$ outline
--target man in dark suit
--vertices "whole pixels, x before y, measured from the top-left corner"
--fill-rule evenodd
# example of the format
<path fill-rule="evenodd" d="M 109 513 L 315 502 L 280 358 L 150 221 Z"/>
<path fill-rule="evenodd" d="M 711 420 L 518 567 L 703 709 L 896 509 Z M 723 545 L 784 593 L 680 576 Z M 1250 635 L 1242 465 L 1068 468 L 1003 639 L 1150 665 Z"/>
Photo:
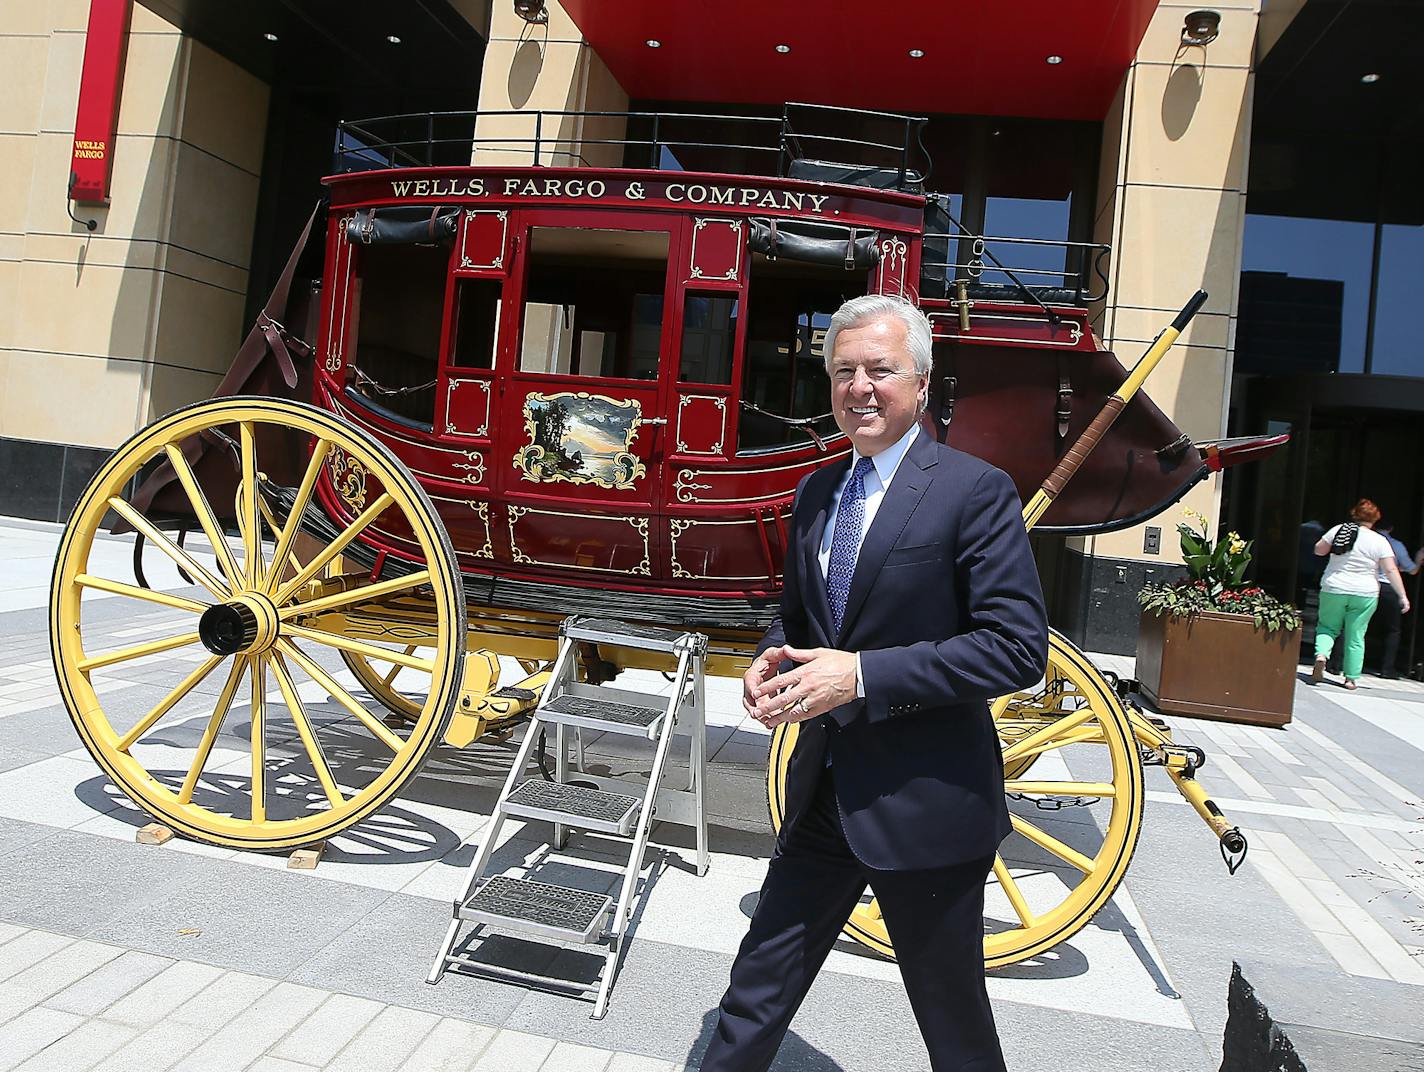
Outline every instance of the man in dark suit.
<path fill-rule="evenodd" d="M 926 404 L 931 361 L 931 329 L 919 310 L 895 297 L 853 298 L 834 315 L 824 340 L 835 420 L 855 448 L 850 460 L 810 474 L 798 488 L 779 612 L 744 679 L 744 706 L 762 724 L 801 723 L 787 776 L 786 815 L 748 934 L 739 951 L 702 1072 L 751 1072 L 769 1067 L 795 1013 L 866 885 L 876 894 L 934 1071 L 1003 1072 L 1003 1060 L 984 983 L 982 944 L 984 887 L 999 844 L 1010 828 L 1003 788 L 1001 753 L 987 703 L 1040 680 L 1047 661 L 1047 628 L 1041 591 L 1013 483 L 985 462 L 940 444 L 918 425 Z M 904 1058 L 886 1054 L 885 1069 L 907 1067 Z"/>

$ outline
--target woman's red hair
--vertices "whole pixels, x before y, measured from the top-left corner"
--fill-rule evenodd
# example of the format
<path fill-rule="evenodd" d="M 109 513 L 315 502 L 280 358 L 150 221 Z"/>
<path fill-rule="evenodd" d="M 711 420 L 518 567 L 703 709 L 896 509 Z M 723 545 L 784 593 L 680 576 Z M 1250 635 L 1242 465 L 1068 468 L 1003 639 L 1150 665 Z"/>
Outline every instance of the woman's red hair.
<path fill-rule="evenodd" d="M 1353 522 L 1373 525 L 1381 518 L 1381 511 L 1374 502 L 1366 498 L 1362 498 L 1350 509 L 1350 517 Z"/>

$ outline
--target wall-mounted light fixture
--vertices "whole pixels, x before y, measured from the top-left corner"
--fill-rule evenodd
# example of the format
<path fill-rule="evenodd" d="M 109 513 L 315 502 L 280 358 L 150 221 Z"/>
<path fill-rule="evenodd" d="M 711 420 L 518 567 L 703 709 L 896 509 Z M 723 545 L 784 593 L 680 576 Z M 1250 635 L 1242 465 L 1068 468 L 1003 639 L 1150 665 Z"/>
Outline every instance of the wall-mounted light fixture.
<path fill-rule="evenodd" d="M 542 25 L 548 23 L 548 13 L 544 0 L 513 0 L 514 11 L 520 18 L 529 23 Z"/>
<path fill-rule="evenodd" d="M 1183 44 L 1193 46 L 1204 46 L 1216 40 L 1219 35 L 1221 18 L 1220 13 L 1213 10 L 1195 10 L 1186 15 L 1181 37 Z"/>

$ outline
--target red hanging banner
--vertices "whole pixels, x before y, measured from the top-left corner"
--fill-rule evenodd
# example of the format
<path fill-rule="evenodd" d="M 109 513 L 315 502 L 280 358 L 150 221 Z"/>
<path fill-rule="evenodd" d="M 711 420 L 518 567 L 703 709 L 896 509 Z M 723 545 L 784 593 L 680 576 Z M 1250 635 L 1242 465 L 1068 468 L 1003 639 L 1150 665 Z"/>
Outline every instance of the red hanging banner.
<path fill-rule="evenodd" d="M 132 0 L 91 0 L 87 34 L 75 126 L 69 193 L 70 200 L 83 203 L 105 203 L 108 199 L 113 140 L 116 127 L 125 54 L 132 10 Z"/>

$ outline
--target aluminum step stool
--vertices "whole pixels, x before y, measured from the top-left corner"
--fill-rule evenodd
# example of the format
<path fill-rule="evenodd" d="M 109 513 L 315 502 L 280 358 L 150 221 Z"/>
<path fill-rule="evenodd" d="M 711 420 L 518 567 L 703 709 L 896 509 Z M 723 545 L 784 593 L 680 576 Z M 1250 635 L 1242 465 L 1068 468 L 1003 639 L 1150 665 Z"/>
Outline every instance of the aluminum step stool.
<path fill-rule="evenodd" d="M 689 826 L 696 832 L 696 874 L 705 875 L 709 860 L 704 793 L 706 777 L 705 704 L 706 638 L 703 634 L 589 617 L 570 617 L 560 626 L 560 642 L 550 680 L 533 715 L 459 899 L 453 903 L 453 918 L 426 982 L 436 984 L 448 969 L 593 999 L 593 1019 L 602 1019 L 623 954 L 652 819 Z M 512 817 L 552 822 L 551 847 L 562 849 L 574 829 L 628 841 L 628 856 L 618 897 L 504 875 L 485 876 L 504 821 Z M 590 983 L 513 969 L 454 952 L 463 926 L 468 922 L 481 940 L 493 933 L 506 933 L 562 945 L 604 945 L 605 961 L 597 980 Z M 566 733 L 570 727 L 638 737 L 654 742 L 647 786 L 632 780 L 601 778 L 597 789 L 568 783 L 571 767 Z M 577 645 L 583 644 L 666 653 L 677 659 L 673 687 L 668 697 L 578 682 Z M 685 790 L 661 785 L 671 743 L 678 734 L 690 738 L 689 778 Z M 553 726 L 556 756 L 554 781 L 524 776 L 542 729 Z"/>

